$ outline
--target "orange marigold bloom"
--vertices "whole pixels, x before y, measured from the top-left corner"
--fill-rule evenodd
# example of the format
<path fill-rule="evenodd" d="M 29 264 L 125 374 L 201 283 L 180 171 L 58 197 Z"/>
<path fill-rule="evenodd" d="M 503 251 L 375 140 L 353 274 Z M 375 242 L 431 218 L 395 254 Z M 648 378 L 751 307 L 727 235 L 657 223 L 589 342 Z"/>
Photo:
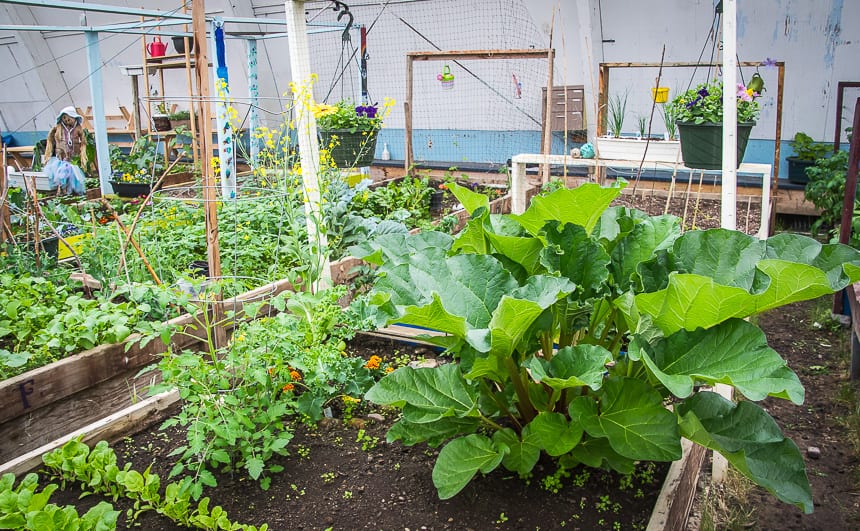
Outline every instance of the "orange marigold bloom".
<path fill-rule="evenodd" d="M 395 369 L 393 367 L 389 366 L 390 367 L 386 367 L 385 371 L 386 373 L 390 373 L 394 371 Z"/>
<path fill-rule="evenodd" d="M 292 381 L 300 381 L 303 379 L 302 378 L 301 374 L 297 371 L 293 369 L 293 370 L 290 371 L 290 377 Z"/>
<path fill-rule="evenodd" d="M 290 391 L 294 390 L 294 386 L 292 383 L 288 383 L 283 386 L 282 390 L 286 392 L 286 391 Z"/>
<path fill-rule="evenodd" d="M 369 369 L 374 370 L 379 369 L 382 360 L 378 355 L 374 355 L 366 362 L 365 367 Z"/>
<path fill-rule="evenodd" d="M 271 367 L 268 369 L 268 373 L 270 376 L 274 376 L 276 373 L 276 369 L 275 367 Z"/>

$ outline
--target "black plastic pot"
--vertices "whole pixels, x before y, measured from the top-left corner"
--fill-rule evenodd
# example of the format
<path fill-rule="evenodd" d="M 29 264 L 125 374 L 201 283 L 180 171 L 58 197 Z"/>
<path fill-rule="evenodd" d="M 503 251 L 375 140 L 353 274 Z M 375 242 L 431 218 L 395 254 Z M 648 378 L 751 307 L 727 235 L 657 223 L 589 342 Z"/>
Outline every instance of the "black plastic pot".
<path fill-rule="evenodd" d="M 443 205 L 444 191 L 433 191 L 430 196 L 430 201 L 429 208 L 431 212 L 438 212 L 442 210 Z"/>
<path fill-rule="evenodd" d="M 717 170 L 722 169 L 722 123 L 705 123 L 699 124 L 683 122 L 677 122 L 680 137 L 682 156 L 684 165 L 690 168 Z M 741 164 L 754 122 L 737 124 L 737 165 Z"/>
<path fill-rule="evenodd" d="M 209 277 L 209 270 L 208 261 L 204 260 L 198 260 L 192 261 L 189 265 L 189 269 L 191 273 L 195 276 L 204 277 Z"/>
<path fill-rule="evenodd" d="M 797 157 L 787 157 L 786 159 L 788 163 L 788 178 L 791 183 L 800 184 L 804 184 L 808 183 L 808 177 L 806 173 L 806 169 L 815 165 L 815 160 L 804 160 Z"/>
<path fill-rule="evenodd" d="M 185 53 L 185 44 L 184 37 L 174 36 L 172 39 L 173 46 L 177 54 L 182 55 Z M 189 38 L 189 53 L 193 53 L 194 43 L 192 38 Z"/>

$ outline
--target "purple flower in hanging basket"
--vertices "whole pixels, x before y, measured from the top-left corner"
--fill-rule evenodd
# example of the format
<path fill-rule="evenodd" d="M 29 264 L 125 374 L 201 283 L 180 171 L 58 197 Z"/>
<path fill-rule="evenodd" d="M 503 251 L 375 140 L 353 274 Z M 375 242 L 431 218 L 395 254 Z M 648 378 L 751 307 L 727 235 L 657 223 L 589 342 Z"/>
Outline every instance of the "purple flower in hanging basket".
<path fill-rule="evenodd" d="M 769 57 L 766 60 L 761 63 L 761 67 L 762 66 L 766 68 L 773 68 L 777 66 L 777 60 Z"/>
<path fill-rule="evenodd" d="M 356 106 L 356 114 L 359 116 L 365 116 L 368 118 L 375 118 L 377 113 L 377 106 L 368 105 L 366 106 Z"/>
<path fill-rule="evenodd" d="M 701 98 L 705 98 L 709 96 L 710 92 L 706 89 L 708 88 L 701 88 L 697 93 Z"/>

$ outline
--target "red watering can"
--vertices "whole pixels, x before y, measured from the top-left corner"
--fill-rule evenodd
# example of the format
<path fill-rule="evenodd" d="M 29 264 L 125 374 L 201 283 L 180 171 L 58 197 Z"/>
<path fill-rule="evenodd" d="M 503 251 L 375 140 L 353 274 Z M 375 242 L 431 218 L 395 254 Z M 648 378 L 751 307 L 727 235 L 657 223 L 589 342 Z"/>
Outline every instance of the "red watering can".
<path fill-rule="evenodd" d="M 160 37 L 156 36 L 151 43 L 147 44 L 146 48 L 149 53 L 152 57 L 159 57 L 164 56 L 166 51 L 167 45 L 161 41 Z"/>

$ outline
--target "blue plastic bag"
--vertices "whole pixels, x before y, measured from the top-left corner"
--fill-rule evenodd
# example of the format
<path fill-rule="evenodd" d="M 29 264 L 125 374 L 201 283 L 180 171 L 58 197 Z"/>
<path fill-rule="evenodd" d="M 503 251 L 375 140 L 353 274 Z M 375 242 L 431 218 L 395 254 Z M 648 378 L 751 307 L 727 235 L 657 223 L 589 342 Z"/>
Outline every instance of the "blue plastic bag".
<path fill-rule="evenodd" d="M 82 170 L 78 166 L 74 165 L 67 161 L 63 161 L 55 157 L 51 157 L 47 163 L 43 166 L 43 171 L 48 177 L 51 188 L 56 189 L 65 194 L 85 194 L 85 176 Z"/>

